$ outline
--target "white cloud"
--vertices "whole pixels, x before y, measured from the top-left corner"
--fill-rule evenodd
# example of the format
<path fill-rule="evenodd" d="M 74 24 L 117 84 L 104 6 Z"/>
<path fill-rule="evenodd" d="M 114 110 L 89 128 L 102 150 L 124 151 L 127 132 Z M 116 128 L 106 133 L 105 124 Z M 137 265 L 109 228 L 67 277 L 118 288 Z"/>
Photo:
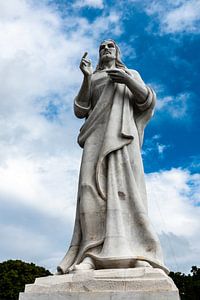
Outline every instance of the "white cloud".
<path fill-rule="evenodd" d="M 134 44 L 134 41 L 130 41 L 128 45 L 127 42 L 121 42 L 119 45 L 120 50 L 121 54 L 122 61 L 124 60 L 122 59 L 127 57 L 131 60 L 136 59 L 136 52 L 133 46 L 131 45 Z"/>
<path fill-rule="evenodd" d="M 187 114 L 188 110 L 188 103 L 191 97 L 191 94 L 187 93 L 181 93 L 176 96 L 177 97 L 170 96 L 166 96 L 161 99 L 158 98 L 156 108 L 159 111 L 163 111 L 166 113 L 167 111 L 169 115 L 174 118 L 181 118 L 185 116 Z"/>
<path fill-rule="evenodd" d="M 48 231 L 43 228 L 39 230 L 35 230 L 36 224 L 32 224 L 32 228 L 29 226 L 23 226 L 19 224 L 0 224 L 1 252 L 1 260 L 14 259 L 21 259 L 29 262 L 33 262 L 39 265 L 41 265 L 55 273 L 57 264 L 58 264 L 64 254 L 66 243 L 66 238 L 63 244 L 59 238 L 59 233 L 58 229 L 52 226 Z M 59 230 L 64 229 L 66 234 L 66 226 L 64 227 L 62 223 L 57 220 L 60 226 Z M 62 243 L 63 251 L 59 251 L 60 246 Z M 51 225 L 56 225 L 51 223 L 46 225 L 46 227 Z M 42 222 L 48 221 L 48 219 L 43 219 Z M 35 218 L 36 223 L 38 218 Z"/>
<path fill-rule="evenodd" d="M 196 21 L 200 21 L 200 2 L 196 0 L 194 1 L 186 2 L 177 8 L 176 8 L 168 13 L 163 21 L 163 27 L 165 27 L 165 31 L 174 33 L 175 32 L 187 31 L 190 32 L 199 32 L 199 25 Z"/>
<path fill-rule="evenodd" d="M 149 193 L 151 200 L 155 205 L 159 205 L 162 211 L 165 218 L 165 223 L 167 227 L 167 232 L 172 232 L 175 234 L 188 236 L 192 235 L 196 232 L 198 232 L 200 224 L 199 224 L 197 216 L 199 216 L 200 208 L 193 206 L 193 194 L 191 194 L 194 185 L 198 185 L 197 186 L 198 191 L 200 191 L 200 175 L 193 175 L 186 171 L 179 169 L 170 169 L 172 170 L 155 173 L 147 174 L 147 182 L 149 189 Z M 160 232 L 165 231 L 163 227 L 156 225 Z M 159 214 L 159 211 L 156 212 Z M 162 216 L 159 216 L 160 219 Z"/>
<path fill-rule="evenodd" d="M 177 119 L 186 121 L 185 117 L 187 116 L 187 121 L 190 121 L 191 112 L 193 107 L 193 97 L 196 96 L 192 93 L 194 92 L 183 91 L 173 96 L 168 93 L 166 86 L 152 82 L 148 84 L 153 87 L 153 88 L 156 92 L 157 96 L 156 107 L 155 107 L 158 116 L 164 113 L 165 114 L 174 119 Z"/>
<path fill-rule="evenodd" d="M 163 154 L 164 150 L 166 150 L 167 146 L 162 144 L 157 143 L 158 152 L 159 154 Z"/>
<path fill-rule="evenodd" d="M 199 33 L 200 11 L 200 2 L 197 0 L 189 0 L 191 1 L 184 0 L 176 1 L 168 0 L 165 2 L 159 0 L 155 0 L 149 6 L 149 3 L 146 4 L 146 12 L 150 15 L 157 15 L 161 25 L 161 33 L 180 33 L 184 32 Z"/>
<path fill-rule="evenodd" d="M 151 155 L 156 155 L 158 159 L 163 159 L 164 155 L 164 153 L 169 147 L 170 149 L 170 145 L 166 145 L 160 142 L 161 137 L 162 136 L 157 134 L 152 137 L 144 140 L 144 146 L 142 150 L 142 155 L 146 157 L 145 158 L 149 157 Z"/>
<path fill-rule="evenodd" d="M 58 217 L 64 220 L 74 214 L 75 198 L 75 192 L 78 181 L 78 173 L 79 163 L 78 159 L 71 154 L 70 156 L 56 156 L 36 158 L 32 159 L 23 157 L 12 158 L 8 159 L 0 169 L 0 182 L 1 180 L 0 193 L 2 199 L 6 196 L 21 204 L 23 204 L 27 207 L 31 207 L 53 217 Z"/>
<path fill-rule="evenodd" d="M 94 8 L 103 9 L 104 6 L 103 1 L 104 0 L 79 0 L 75 1 L 75 2 L 73 6 L 76 8 L 89 7 Z"/>
<path fill-rule="evenodd" d="M 38 233 L 37 234 L 33 232 L 25 230 L 27 229 L 25 228 L 17 227 L 10 225 L 3 225 L 0 229 L 0 234 L 1 238 L 3 241 L 1 244 L 1 252 L 4 252 L 6 249 L 8 256 L 11 252 L 13 255 L 13 247 L 17 258 L 17 255 L 21 255 L 23 256 L 25 260 L 29 260 L 30 261 L 32 257 L 36 258 L 36 257 L 41 255 L 41 251 L 43 254 L 44 252 L 45 251 L 41 249 L 47 249 L 51 246 L 49 241 L 48 238 Z"/>
<path fill-rule="evenodd" d="M 190 172 L 186 170 L 176 169 L 172 169 L 168 171 L 162 171 L 148 174 L 146 177 L 149 200 L 149 213 L 153 224 L 163 243 L 166 261 L 172 269 L 177 269 L 176 264 L 180 270 L 189 272 L 191 264 L 199 264 L 200 262 L 197 253 L 199 253 L 200 245 L 199 239 L 195 238 L 198 236 L 200 228 L 199 220 L 200 214 L 200 201 L 199 197 L 200 191 L 200 174 L 190 174 Z M 189 251 L 187 256 L 183 255 L 183 250 Z"/>

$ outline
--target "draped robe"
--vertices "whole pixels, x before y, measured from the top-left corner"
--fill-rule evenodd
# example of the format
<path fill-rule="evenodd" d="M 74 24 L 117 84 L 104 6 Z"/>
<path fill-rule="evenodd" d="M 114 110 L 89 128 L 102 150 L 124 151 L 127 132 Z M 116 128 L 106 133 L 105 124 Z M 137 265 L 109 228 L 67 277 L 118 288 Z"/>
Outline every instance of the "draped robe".
<path fill-rule="evenodd" d="M 74 110 L 77 117 L 86 117 L 86 121 L 80 130 L 78 142 L 83 149 L 83 153 L 79 181 L 76 215 L 73 237 L 68 251 L 58 267 L 60 273 L 66 273 L 75 265 L 80 263 L 86 257 L 91 257 L 97 269 L 104 268 L 124 268 L 133 267 L 137 259 L 149 262 L 154 267 L 161 268 L 168 272 L 163 263 L 162 253 L 159 241 L 153 229 L 148 216 L 147 198 L 141 154 L 141 148 L 143 140 L 144 128 L 152 115 L 155 104 L 155 93 L 148 87 L 148 97 L 144 103 L 139 103 L 136 97 L 125 85 L 112 82 L 105 71 L 98 71 L 92 75 L 89 106 L 84 108 L 75 98 Z M 129 71 L 132 76 L 142 84 L 144 84 L 139 74 L 133 70 Z"/>

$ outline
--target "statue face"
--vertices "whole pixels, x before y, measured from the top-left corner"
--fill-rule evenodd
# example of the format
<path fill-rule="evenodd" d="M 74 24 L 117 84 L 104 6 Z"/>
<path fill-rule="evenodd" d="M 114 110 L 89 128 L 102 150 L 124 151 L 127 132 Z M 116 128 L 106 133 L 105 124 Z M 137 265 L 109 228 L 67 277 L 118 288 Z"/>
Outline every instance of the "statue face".
<path fill-rule="evenodd" d="M 100 45 L 99 50 L 100 59 L 101 61 L 104 60 L 111 60 L 116 59 L 116 51 L 115 44 L 111 41 L 107 40 L 109 41 L 105 41 Z"/>

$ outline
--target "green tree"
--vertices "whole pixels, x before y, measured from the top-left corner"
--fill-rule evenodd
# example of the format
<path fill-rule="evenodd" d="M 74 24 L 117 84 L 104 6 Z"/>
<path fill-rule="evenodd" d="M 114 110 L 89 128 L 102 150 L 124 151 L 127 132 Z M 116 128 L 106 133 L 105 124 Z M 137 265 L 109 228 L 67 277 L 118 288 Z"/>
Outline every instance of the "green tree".
<path fill-rule="evenodd" d="M 34 282 L 36 277 L 41 277 L 51 275 L 49 271 L 42 267 L 36 266 L 35 264 L 31 263 L 27 263 L 20 260 L 10 260 L 0 263 L 0 300 L 18 300 L 19 292 L 23 292 L 24 290 L 25 284 L 30 284 Z"/>
<path fill-rule="evenodd" d="M 178 289 L 180 294 L 181 300 L 200 300 L 200 268 L 193 266 L 192 265 L 191 274 L 186 275 L 183 273 L 178 272 L 174 273 L 175 272 L 170 272 L 169 276 L 173 279 Z"/>
<path fill-rule="evenodd" d="M 191 269 L 192 275 L 193 290 L 194 300 L 200 300 L 200 268 L 195 267 L 197 266 L 192 266 L 192 271 Z"/>

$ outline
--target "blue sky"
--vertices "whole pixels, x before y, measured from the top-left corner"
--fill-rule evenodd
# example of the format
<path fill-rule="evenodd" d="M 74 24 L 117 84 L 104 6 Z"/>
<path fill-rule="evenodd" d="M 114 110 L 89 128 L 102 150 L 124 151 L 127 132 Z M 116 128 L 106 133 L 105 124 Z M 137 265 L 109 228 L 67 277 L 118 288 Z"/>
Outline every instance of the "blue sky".
<path fill-rule="evenodd" d="M 154 88 L 158 99 L 155 113 L 145 132 L 145 140 L 142 151 L 146 176 L 149 204 L 149 213 L 154 227 L 160 237 L 167 266 L 174 271 L 189 272 L 192 265 L 199 265 L 200 250 L 199 231 L 200 204 L 199 193 L 200 189 L 199 158 L 199 99 L 200 95 L 199 80 L 200 58 L 200 2 L 196 0 L 159 0 L 149 1 L 129 0 L 125 1 L 83 0 L 70 1 L 42 0 L 8 0 L 0 2 L 0 71 L 1 75 L 0 90 L 0 218 L 0 260 L 13 259 L 32 261 L 53 271 L 67 249 L 72 234 L 81 151 L 76 142 L 79 129 L 83 121 L 76 119 L 73 113 L 73 99 L 81 85 L 82 75 L 78 66 L 83 54 L 86 50 L 95 67 L 98 57 L 98 46 L 101 41 L 108 38 L 114 39 L 120 47 L 124 63 L 130 68 L 138 70 L 146 83 Z"/>

